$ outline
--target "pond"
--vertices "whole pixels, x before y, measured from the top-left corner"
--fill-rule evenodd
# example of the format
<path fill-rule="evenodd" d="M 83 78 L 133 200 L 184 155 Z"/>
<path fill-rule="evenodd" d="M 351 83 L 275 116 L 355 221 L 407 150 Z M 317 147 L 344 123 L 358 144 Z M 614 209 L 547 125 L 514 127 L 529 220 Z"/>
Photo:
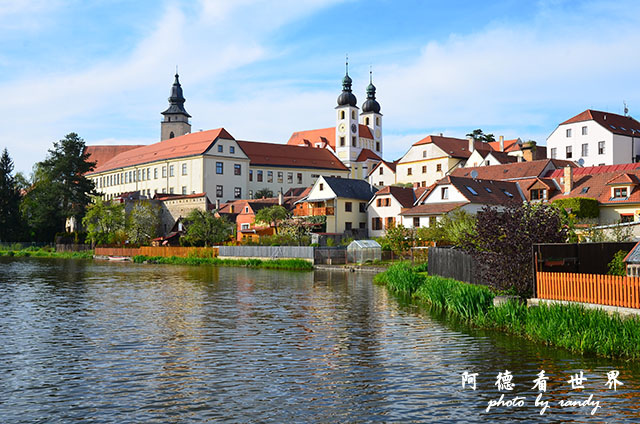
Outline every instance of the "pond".
<path fill-rule="evenodd" d="M 290 272 L 237 268 L 191 267 L 30 258 L 0 258 L 0 421 L 5 422 L 230 422 L 503 422 L 640 422 L 639 367 L 637 363 L 582 356 L 495 332 L 480 331 L 392 295 L 372 282 L 372 273 Z M 549 380 L 540 401 L 549 401 L 549 408 L 541 416 L 533 383 L 542 369 Z M 498 373 L 512 374 L 513 391 L 501 390 L 496 386 Z M 464 372 L 477 373 L 476 390 L 460 384 Z M 617 391 L 607 386 L 607 372 L 619 371 Z M 583 389 L 572 388 L 569 378 L 583 371 Z M 578 404 L 559 406 L 569 400 Z"/>

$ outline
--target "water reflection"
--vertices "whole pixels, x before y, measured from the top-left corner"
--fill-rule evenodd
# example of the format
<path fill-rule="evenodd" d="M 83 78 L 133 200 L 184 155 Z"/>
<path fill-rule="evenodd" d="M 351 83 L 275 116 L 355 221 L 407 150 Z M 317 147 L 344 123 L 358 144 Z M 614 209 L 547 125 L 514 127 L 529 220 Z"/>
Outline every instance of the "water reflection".
<path fill-rule="evenodd" d="M 3 422 L 73 421 L 140 422 L 228 421 L 233 422 L 351 422 L 363 421 L 474 422 L 524 421 L 571 422 L 638 422 L 637 364 L 581 356 L 500 334 L 477 330 L 394 296 L 372 283 L 370 274 L 323 272 L 307 273 L 204 267 L 155 266 L 42 259 L 0 259 L 0 374 L 0 416 Z M 543 368 L 551 379 L 547 398 L 554 403 L 562 399 L 581 399 L 591 393 L 602 401 L 602 408 L 594 418 L 585 410 L 551 408 L 543 418 L 537 415 L 538 408 L 495 409 L 485 414 L 487 402 L 500 396 L 493 384 L 498 371 L 512 370 L 517 394 L 534 401 L 533 378 Z M 572 391 L 566 382 L 571 373 L 583 370 L 589 379 L 583 392 Z M 478 391 L 461 390 L 460 375 L 463 370 L 478 372 Z M 605 388 L 606 372 L 617 368 L 624 385 L 616 393 Z"/>

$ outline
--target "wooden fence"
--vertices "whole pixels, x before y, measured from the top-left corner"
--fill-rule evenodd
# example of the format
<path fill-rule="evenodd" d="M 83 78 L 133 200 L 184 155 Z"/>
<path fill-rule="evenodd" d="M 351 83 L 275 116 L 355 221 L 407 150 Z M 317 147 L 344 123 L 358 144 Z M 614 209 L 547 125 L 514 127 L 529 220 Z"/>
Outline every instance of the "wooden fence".
<path fill-rule="evenodd" d="M 95 247 L 95 255 L 100 256 L 117 256 L 130 257 L 140 255 L 149 256 L 153 256 L 172 257 L 170 256 L 185 257 L 192 256 L 197 257 L 210 258 L 218 256 L 218 248 L 212 247 L 182 247 L 162 246 L 158 247 L 150 246 L 144 246 L 137 248 L 121 248 L 99 247 Z"/>
<path fill-rule="evenodd" d="M 537 297 L 541 299 L 559 300 L 590 303 L 631 308 L 640 308 L 640 278 L 593 274 L 588 274 L 545 272 L 537 272 Z"/>

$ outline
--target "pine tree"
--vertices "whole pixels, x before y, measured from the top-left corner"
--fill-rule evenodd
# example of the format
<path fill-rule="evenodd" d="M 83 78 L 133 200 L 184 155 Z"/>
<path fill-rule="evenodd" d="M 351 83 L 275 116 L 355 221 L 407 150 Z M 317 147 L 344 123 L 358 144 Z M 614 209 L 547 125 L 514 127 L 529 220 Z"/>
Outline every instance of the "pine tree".
<path fill-rule="evenodd" d="M 5 147 L 0 158 L 0 241 L 14 241 L 20 233 L 20 214 L 19 210 L 20 202 L 20 193 L 16 186 L 15 179 L 12 174 L 14 167 L 13 163 L 6 148 Z"/>

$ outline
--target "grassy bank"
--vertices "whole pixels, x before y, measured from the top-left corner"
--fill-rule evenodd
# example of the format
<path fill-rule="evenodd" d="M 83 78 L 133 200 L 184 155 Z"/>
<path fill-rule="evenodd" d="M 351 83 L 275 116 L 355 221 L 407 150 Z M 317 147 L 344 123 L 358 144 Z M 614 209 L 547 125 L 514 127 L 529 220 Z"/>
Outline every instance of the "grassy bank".
<path fill-rule="evenodd" d="M 15 257 L 47 257 L 73 259 L 91 259 L 93 256 L 93 251 L 75 252 L 57 252 L 51 248 L 41 248 L 29 247 L 24 249 L 0 249 L 0 256 Z"/>
<path fill-rule="evenodd" d="M 169 264 L 192 265 L 207 265 L 236 267 L 259 268 L 289 270 L 313 270 L 313 266 L 310 262 L 300 259 L 275 259 L 271 260 L 251 259 L 236 259 L 214 258 L 184 257 L 151 257 L 140 255 L 133 257 L 133 262 L 138 263 Z"/>
<path fill-rule="evenodd" d="M 416 271 L 406 264 L 398 264 L 375 276 L 375 282 L 386 285 L 392 291 L 408 294 L 435 307 L 455 315 L 480 328 L 501 330 L 530 340 L 560 347 L 581 353 L 591 353 L 607 357 L 640 358 L 640 318 L 635 317 L 622 319 L 619 315 L 611 315 L 601 310 L 587 309 L 579 305 L 545 305 L 529 308 L 519 302 L 509 302 L 494 308 L 493 301 L 494 293 L 486 287 L 473 285 Z"/>

